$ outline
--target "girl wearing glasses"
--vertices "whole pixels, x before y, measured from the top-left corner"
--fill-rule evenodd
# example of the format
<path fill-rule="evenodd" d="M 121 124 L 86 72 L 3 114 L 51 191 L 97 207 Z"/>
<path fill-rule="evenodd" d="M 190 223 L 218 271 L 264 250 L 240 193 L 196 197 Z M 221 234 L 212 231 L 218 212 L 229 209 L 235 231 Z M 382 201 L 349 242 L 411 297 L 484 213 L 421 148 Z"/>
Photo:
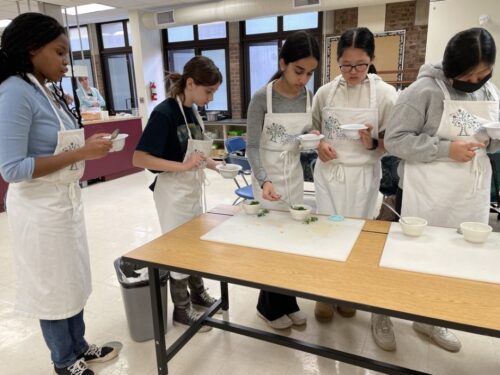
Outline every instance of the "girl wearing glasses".
<path fill-rule="evenodd" d="M 337 60 L 340 67 L 341 74 L 332 81 L 321 87 L 315 95 L 313 106 L 313 127 L 326 136 L 318 148 L 319 159 L 315 165 L 314 178 L 318 213 L 363 218 L 374 218 L 381 174 L 380 159 L 384 148 L 381 139 L 388 115 L 396 98 L 396 90 L 378 77 L 374 66 L 375 50 L 374 36 L 369 29 L 361 27 L 345 31 L 340 37 L 337 48 Z M 330 320 L 334 314 L 333 305 L 317 302 L 315 310 L 316 317 L 321 320 Z M 365 124 L 367 129 L 359 130 L 359 139 L 348 138 L 340 127 L 345 124 Z M 342 316 L 351 317 L 356 313 L 354 309 L 338 306 L 338 311 Z"/>

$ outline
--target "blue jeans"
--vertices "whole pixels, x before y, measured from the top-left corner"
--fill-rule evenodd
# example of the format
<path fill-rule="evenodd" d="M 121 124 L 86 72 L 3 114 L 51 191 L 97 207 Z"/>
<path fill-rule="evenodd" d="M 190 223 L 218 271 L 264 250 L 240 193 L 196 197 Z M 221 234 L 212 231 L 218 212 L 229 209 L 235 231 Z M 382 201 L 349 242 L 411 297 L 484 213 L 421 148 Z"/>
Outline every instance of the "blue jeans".
<path fill-rule="evenodd" d="M 84 338 L 85 330 L 85 324 L 83 318 L 83 309 L 80 313 L 70 318 L 59 320 L 40 320 L 40 324 L 45 341 L 51 353 L 51 358 L 54 364 L 58 368 L 64 368 L 69 366 L 76 362 L 77 358 L 88 349 L 89 345 Z"/>

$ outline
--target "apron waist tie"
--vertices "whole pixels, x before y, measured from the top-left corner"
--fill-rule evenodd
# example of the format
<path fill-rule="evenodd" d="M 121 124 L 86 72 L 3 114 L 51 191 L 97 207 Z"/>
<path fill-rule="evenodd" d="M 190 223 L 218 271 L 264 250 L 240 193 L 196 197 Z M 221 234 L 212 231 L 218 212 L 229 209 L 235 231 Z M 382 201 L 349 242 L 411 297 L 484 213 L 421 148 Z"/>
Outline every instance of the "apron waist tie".
<path fill-rule="evenodd" d="M 483 171 L 478 161 L 478 157 L 477 155 L 473 157 L 471 165 L 471 172 L 473 173 L 474 177 L 474 181 L 472 193 L 473 194 L 477 193 L 481 180 L 483 172 Z"/>
<path fill-rule="evenodd" d="M 196 170 L 196 178 L 199 182 L 202 192 L 200 199 L 201 199 L 201 204 L 203 212 L 204 213 L 208 212 L 207 211 L 206 189 L 206 186 L 210 185 L 210 182 L 203 168 Z"/>
<path fill-rule="evenodd" d="M 328 179 L 330 182 L 334 180 L 338 182 L 343 183 L 345 179 L 345 173 L 344 166 L 341 164 L 334 164 L 332 168 L 330 169 L 330 173 Z"/>
<path fill-rule="evenodd" d="M 289 151 L 286 150 L 280 153 L 280 159 L 283 159 L 284 163 L 283 164 L 283 175 L 285 182 L 285 186 L 287 198 L 287 202 L 288 200 L 291 204 L 295 203 L 290 201 L 291 200 L 291 196 L 289 187 L 288 182 L 287 173 L 288 169 L 289 171 L 290 159 L 292 156 Z"/>

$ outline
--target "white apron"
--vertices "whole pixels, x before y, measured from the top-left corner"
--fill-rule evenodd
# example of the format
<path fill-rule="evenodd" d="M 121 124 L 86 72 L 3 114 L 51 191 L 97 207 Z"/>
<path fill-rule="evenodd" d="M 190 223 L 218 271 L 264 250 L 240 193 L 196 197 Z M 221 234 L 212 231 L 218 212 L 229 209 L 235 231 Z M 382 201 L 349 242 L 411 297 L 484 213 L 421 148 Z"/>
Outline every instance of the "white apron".
<path fill-rule="evenodd" d="M 14 256 L 18 278 L 17 287 L 16 310 L 25 315 L 44 320 L 57 320 L 72 317 L 82 310 L 91 292 L 91 277 L 81 192 L 78 182 L 84 171 L 84 161 L 69 166 L 46 176 L 27 181 L 10 184 L 7 197 L 8 218 L 14 240 Z M 42 86 L 32 75 L 28 75 L 31 81 L 38 86 L 47 98 L 58 119 L 60 127 L 57 144 L 54 155 L 82 147 L 85 143 L 83 129 L 66 130 L 59 114 L 59 110 L 55 107 Z"/>
<path fill-rule="evenodd" d="M 268 83 L 266 92 L 267 112 L 264 118 L 264 122 L 260 140 L 260 160 L 277 193 L 281 194 L 282 198 L 292 204 L 303 204 L 304 184 L 303 171 L 300 160 L 300 153 L 298 136 L 308 132 L 312 129 L 312 116 L 309 92 L 306 88 L 307 95 L 305 113 L 272 113 L 272 92 L 273 82 Z M 260 201 L 265 208 L 288 210 L 287 205 L 281 201 L 270 201 L 262 199 L 262 190 L 256 178 L 252 175 L 252 188 L 255 199 Z"/>
<path fill-rule="evenodd" d="M 164 172 L 158 175 L 154 192 L 154 199 L 161 227 L 162 233 L 166 233 L 185 223 L 206 211 L 206 202 L 203 202 L 204 195 L 203 190 L 205 175 L 203 168 L 194 171 L 178 172 Z M 203 121 L 195 108 L 193 111 L 202 129 L 205 140 L 199 140 L 193 139 L 183 108 L 182 102 L 177 98 L 178 104 L 185 121 L 189 137 L 186 154 L 185 153 L 184 162 L 189 159 L 190 155 L 194 152 L 201 152 L 208 157 L 211 151 L 212 141 L 205 136 L 204 131 L 204 125 Z M 189 275 L 176 272 L 170 272 L 171 277 L 177 280 L 181 280 L 188 277 Z"/>
<path fill-rule="evenodd" d="M 376 85 L 374 77 L 368 74 L 370 86 L 370 108 L 355 108 L 335 107 L 333 101 L 334 96 L 340 82 L 341 76 L 336 77 L 322 112 L 322 132 L 325 136 L 324 140 L 334 147 L 338 158 L 324 163 L 318 158 L 315 166 L 314 175 L 317 209 L 318 213 L 330 215 L 337 214 L 350 217 L 373 218 L 375 213 L 381 174 L 380 155 L 376 150 L 367 150 L 363 145 L 360 139 L 349 139 L 343 133 L 339 125 L 354 123 L 362 124 L 369 123 L 373 125 L 372 138 L 378 139 L 378 110 L 376 94 Z"/>
<path fill-rule="evenodd" d="M 490 162 L 484 149 L 478 149 L 474 158 L 468 162 L 457 162 L 449 158 L 443 158 L 430 163 L 415 163 L 405 162 L 404 169 L 402 215 L 424 217 L 430 225 L 456 228 L 464 221 L 472 221 L 488 223 L 491 181 L 492 172 Z M 497 92 L 487 82 L 486 86 L 493 100 L 489 101 L 469 101 L 451 100 L 449 92 L 444 83 L 435 79 L 445 95 L 443 113 L 437 133 L 439 138 L 454 141 L 476 142 L 487 143 L 490 139 L 481 127 L 485 122 L 498 121 L 499 115 L 499 106 Z"/>

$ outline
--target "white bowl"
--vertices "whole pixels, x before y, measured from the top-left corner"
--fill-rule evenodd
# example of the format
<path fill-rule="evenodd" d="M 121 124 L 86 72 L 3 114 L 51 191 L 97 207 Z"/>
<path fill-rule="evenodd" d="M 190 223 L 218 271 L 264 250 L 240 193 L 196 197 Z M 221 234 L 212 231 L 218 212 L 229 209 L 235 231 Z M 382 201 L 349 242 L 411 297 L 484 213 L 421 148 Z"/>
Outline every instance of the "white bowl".
<path fill-rule="evenodd" d="M 246 214 L 250 215 L 254 215 L 258 213 L 261 208 L 261 205 L 259 201 L 253 200 L 245 200 L 242 204 L 244 210 Z"/>
<path fill-rule="evenodd" d="M 464 222 L 460 224 L 460 228 L 465 239 L 466 240 L 473 243 L 484 243 L 492 231 L 492 227 L 487 224 L 476 222 Z"/>
<path fill-rule="evenodd" d="M 362 124 L 343 124 L 345 125 L 340 125 L 340 127 L 345 135 L 347 137 L 353 139 L 360 139 L 359 130 L 364 130 L 369 128 L 366 125 Z"/>
<path fill-rule="evenodd" d="M 216 167 L 217 171 L 218 170 L 222 177 L 228 179 L 232 179 L 236 177 L 238 173 L 242 168 L 242 166 L 237 164 L 220 164 L 216 165 Z"/>
<path fill-rule="evenodd" d="M 490 122 L 492 123 L 483 124 L 482 127 L 486 129 L 488 135 L 493 139 L 500 139 L 500 122 Z"/>
<path fill-rule="evenodd" d="M 112 141 L 112 146 L 109 152 L 115 152 L 122 151 L 125 145 L 125 140 L 128 136 L 128 134 L 122 133 L 121 133 L 113 140 Z M 110 139 L 111 135 L 103 137 L 105 139 Z"/>
<path fill-rule="evenodd" d="M 300 221 L 302 221 L 308 217 L 309 217 L 310 213 L 311 213 L 312 207 L 304 204 L 296 204 L 289 207 L 289 210 L 293 219 Z M 304 208 L 302 209 L 295 209 L 299 207 Z"/>
<path fill-rule="evenodd" d="M 316 149 L 318 146 L 320 142 L 324 137 L 324 135 L 320 134 L 320 135 L 309 133 L 311 134 L 303 134 L 298 136 L 297 139 L 298 139 L 303 150 Z"/>
<path fill-rule="evenodd" d="M 400 218 L 399 222 L 404 234 L 408 236 L 416 237 L 421 236 L 428 222 L 424 219 L 419 217 L 403 217 L 402 220 Z"/>

